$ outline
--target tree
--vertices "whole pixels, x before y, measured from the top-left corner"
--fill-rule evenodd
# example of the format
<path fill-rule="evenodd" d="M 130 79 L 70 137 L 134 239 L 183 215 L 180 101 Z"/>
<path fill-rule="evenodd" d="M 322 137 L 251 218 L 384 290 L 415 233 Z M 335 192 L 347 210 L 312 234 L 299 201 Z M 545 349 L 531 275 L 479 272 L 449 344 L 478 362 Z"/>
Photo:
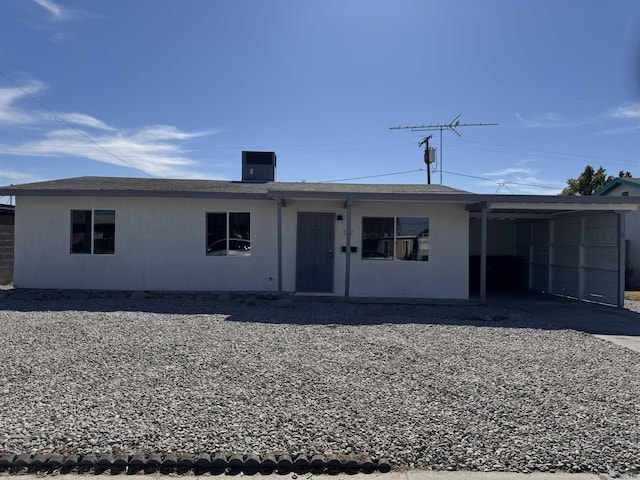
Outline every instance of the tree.
<path fill-rule="evenodd" d="M 601 165 L 596 172 L 591 165 L 587 165 L 584 170 L 577 179 L 571 178 L 567 180 L 567 185 L 559 195 L 572 196 L 585 196 L 592 195 L 603 187 L 615 177 L 606 175 L 606 171 Z M 630 172 L 621 170 L 618 175 L 618 177 L 625 178 L 633 178 Z"/>

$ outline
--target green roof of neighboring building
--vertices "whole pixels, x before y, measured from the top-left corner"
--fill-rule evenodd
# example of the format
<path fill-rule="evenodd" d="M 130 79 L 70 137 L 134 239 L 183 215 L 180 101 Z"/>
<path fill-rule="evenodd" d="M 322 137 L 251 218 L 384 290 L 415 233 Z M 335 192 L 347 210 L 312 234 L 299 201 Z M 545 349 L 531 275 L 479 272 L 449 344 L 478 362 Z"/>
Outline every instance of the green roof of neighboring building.
<path fill-rule="evenodd" d="M 616 187 L 620 185 L 627 185 L 639 189 L 636 195 L 640 195 L 640 178 L 631 178 L 617 177 L 612 180 L 594 194 L 598 196 L 603 196 L 608 195 L 608 193 Z"/>

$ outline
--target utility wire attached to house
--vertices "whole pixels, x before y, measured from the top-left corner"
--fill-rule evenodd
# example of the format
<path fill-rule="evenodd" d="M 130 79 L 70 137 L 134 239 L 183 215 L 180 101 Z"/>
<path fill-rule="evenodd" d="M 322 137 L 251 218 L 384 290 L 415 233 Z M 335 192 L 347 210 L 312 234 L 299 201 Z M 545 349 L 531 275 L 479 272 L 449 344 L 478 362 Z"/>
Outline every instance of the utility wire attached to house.
<path fill-rule="evenodd" d="M 448 171 L 443 172 L 452 175 L 459 176 L 476 179 L 492 182 L 497 184 L 500 186 L 514 185 L 548 189 L 559 190 L 564 187 L 557 187 L 537 184 L 533 184 L 517 182 L 500 180 L 500 181 L 494 179 L 483 177 L 465 174 Z"/>
<path fill-rule="evenodd" d="M 398 175 L 419 172 L 424 170 L 422 169 L 413 170 L 397 172 L 381 174 L 365 176 L 348 178 L 331 180 L 322 181 L 317 183 L 331 183 L 347 181 L 356 180 L 375 178 L 382 177 Z"/>

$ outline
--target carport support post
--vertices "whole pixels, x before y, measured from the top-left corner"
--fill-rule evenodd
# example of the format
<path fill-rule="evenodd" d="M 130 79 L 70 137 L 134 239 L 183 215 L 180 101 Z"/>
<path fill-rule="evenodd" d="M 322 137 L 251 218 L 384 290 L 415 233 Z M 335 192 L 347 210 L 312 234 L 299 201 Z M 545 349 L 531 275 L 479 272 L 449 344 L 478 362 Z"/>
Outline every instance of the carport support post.
<path fill-rule="evenodd" d="M 346 224 L 346 250 L 345 273 L 345 299 L 348 299 L 350 294 L 350 270 L 351 248 L 351 240 L 352 208 L 352 204 L 351 200 L 346 200 L 344 205 L 347 211 L 346 215 L 347 219 Z"/>
<path fill-rule="evenodd" d="M 278 279 L 278 293 L 282 293 L 282 209 L 285 205 L 284 199 L 278 197 L 277 202 L 277 257 Z"/>
<path fill-rule="evenodd" d="M 586 233 L 586 220 L 583 215 L 580 219 L 580 237 L 578 251 L 579 249 L 578 266 L 578 300 L 584 300 L 585 296 L 585 279 L 586 255 L 585 251 Z"/>
<path fill-rule="evenodd" d="M 617 214 L 618 247 L 618 294 L 617 305 L 620 309 L 624 307 L 625 279 L 625 261 L 626 257 L 625 246 L 625 216 L 626 212 L 616 212 Z"/>
<path fill-rule="evenodd" d="M 485 203 L 481 210 L 481 223 L 480 268 L 480 301 L 482 305 L 486 304 L 486 262 L 487 240 L 487 207 Z"/>
<path fill-rule="evenodd" d="M 554 251 L 554 240 L 555 242 L 554 227 L 555 225 L 553 220 L 549 218 L 548 223 L 548 258 L 547 262 L 548 266 L 547 281 L 547 294 L 553 294 L 553 273 Z"/>

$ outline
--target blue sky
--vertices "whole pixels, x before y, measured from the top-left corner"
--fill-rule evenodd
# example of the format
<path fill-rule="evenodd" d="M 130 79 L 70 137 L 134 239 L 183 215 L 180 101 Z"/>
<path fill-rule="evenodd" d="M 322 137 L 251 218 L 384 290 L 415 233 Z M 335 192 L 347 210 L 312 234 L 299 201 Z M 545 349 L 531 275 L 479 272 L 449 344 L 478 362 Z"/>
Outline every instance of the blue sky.
<path fill-rule="evenodd" d="M 625 169 L 640 177 L 640 2 L 634 0 L 304 0 L 201 1 L 135 0 L 4 0 L 0 6 L 0 185 L 88 175 L 239 180 L 242 150 L 276 151 L 279 181 L 332 181 L 350 178 L 353 183 L 426 183 L 422 149 L 417 145 L 427 133 L 390 129 L 392 126 L 446 124 L 460 114 L 461 123 L 498 123 L 498 126 L 459 128 L 460 137 L 447 130 L 443 134 L 443 151 L 433 169 L 442 170 L 442 183 L 477 193 L 558 193 L 569 177 L 576 177 L 586 165 L 604 166 L 610 175 Z M 432 146 L 439 147 L 439 132 L 433 132 Z M 440 183 L 440 171 L 434 171 L 431 182 Z"/>

